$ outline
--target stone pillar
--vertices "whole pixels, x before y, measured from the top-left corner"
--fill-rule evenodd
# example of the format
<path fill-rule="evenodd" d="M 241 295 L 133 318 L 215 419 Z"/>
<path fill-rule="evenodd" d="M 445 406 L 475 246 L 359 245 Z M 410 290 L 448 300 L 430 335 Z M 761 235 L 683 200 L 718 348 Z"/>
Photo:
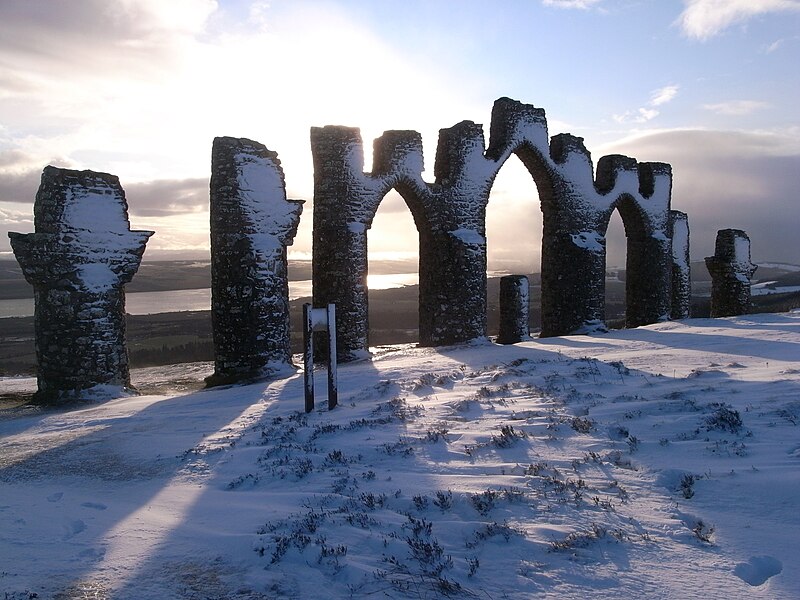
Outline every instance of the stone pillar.
<path fill-rule="evenodd" d="M 357 128 L 334 126 L 311 129 L 312 152 L 314 160 L 313 244 L 312 249 L 313 273 L 313 306 L 336 305 L 338 325 L 337 354 L 340 361 L 345 362 L 368 356 L 368 291 L 366 279 L 368 272 L 367 244 L 368 212 L 376 192 L 370 179 L 363 175 L 363 148 L 360 133 Z M 327 352 L 325 344 L 319 344 L 320 355 Z"/>
<path fill-rule="evenodd" d="M 673 209 L 670 213 L 670 223 L 672 247 L 672 254 L 671 319 L 676 320 L 690 318 L 691 298 L 690 247 L 690 237 L 687 214 Z"/>
<path fill-rule="evenodd" d="M 712 278 L 712 288 L 710 316 L 714 318 L 747 314 L 751 307 L 751 278 L 757 268 L 750 260 L 750 239 L 744 231 L 735 229 L 718 230 L 714 256 L 705 258 L 706 265 Z"/>
<path fill-rule="evenodd" d="M 215 373 L 206 380 L 209 386 L 261 379 L 296 372 L 291 362 L 287 260 L 287 246 L 291 244 L 297 231 L 303 201 L 286 199 L 284 177 L 277 155 L 258 142 L 242 138 L 218 137 L 213 142 L 210 200 L 212 271 L 212 317 L 215 363 Z"/>
<path fill-rule="evenodd" d="M 529 282 L 527 276 L 517 275 L 503 276 L 500 281 L 500 325 L 497 343 L 502 344 L 512 344 L 530 339 L 529 314 Z"/>
<path fill-rule="evenodd" d="M 123 286 L 130 281 L 138 269 L 148 239 L 154 232 L 130 230 L 125 194 L 116 176 L 105 173 L 61 169 L 49 166 L 44 169 L 34 205 L 34 234 L 9 233 L 12 247 L 26 279 L 34 287 L 38 393 L 34 399 L 44 403 L 58 403 L 70 400 L 113 397 L 132 391 L 125 337 L 125 300 Z"/>
<path fill-rule="evenodd" d="M 606 331 L 604 320 L 605 302 L 604 292 L 606 247 L 604 234 L 599 225 L 601 218 L 600 211 L 593 207 L 592 198 L 585 195 L 594 189 L 591 185 L 592 164 L 590 155 L 581 138 L 566 134 L 553 136 L 550 143 L 551 172 L 549 185 L 538 185 L 542 202 L 543 220 L 541 273 L 542 279 L 542 326 L 540 337 L 546 337 Z"/>
<path fill-rule="evenodd" d="M 672 254 L 669 233 L 669 211 L 671 179 L 671 166 L 661 163 L 638 163 L 638 179 L 643 201 L 639 202 L 635 210 L 643 216 L 637 219 L 624 219 L 627 239 L 626 274 L 626 327 L 636 327 L 668 320 L 671 312 L 672 290 L 671 282 L 672 270 Z M 666 188 L 666 199 L 662 202 L 655 202 L 654 193 L 656 188 Z M 661 180 L 662 184 L 657 186 L 656 180 Z"/>
<path fill-rule="evenodd" d="M 430 238 L 430 244 L 437 254 L 436 259 L 429 255 L 426 261 L 429 272 L 423 275 L 422 246 L 420 271 L 421 291 L 420 324 L 420 345 L 438 346 L 461 343 L 486 336 L 486 263 L 485 212 L 492 180 L 499 167 L 484 157 L 485 144 L 482 126 L 470 121 L 463 121 L 453 126 L 440 130 L 433 173 L 436 179 L 432 219 L 436 226 Z"/>

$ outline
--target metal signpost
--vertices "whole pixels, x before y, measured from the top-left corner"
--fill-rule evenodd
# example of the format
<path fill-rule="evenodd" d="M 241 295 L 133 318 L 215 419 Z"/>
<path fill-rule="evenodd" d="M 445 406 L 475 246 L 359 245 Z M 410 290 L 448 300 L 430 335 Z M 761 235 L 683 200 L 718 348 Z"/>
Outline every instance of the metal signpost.
<path fill-rule="evenodd" d="M 335 408 L 338 402 L 337 373 L 335 305 L 330 303 L 326 308 L 312 308 L 312 304 L 303 304 L 304 352 L 304 378 L 305 400 L 305 412 L 311 412 L 314 408 L 314 381 L 313 372 L 314 362 L 313 333 L 319 331 L 328 331 L 328 410 Z"/>

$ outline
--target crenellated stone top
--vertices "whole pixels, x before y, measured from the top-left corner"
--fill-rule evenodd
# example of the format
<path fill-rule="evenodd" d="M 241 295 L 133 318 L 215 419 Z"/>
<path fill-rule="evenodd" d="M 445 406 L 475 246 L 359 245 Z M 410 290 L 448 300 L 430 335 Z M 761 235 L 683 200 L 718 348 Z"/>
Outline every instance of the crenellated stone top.
<path fill-rule="evenodd" d="M 487 150 L 482 125 L 467 120 L 440 130 L 434 165 L 434 184 L 423 181 L 423 152 L 420 134 L 414 131 L 388 131 L 375 140 L 372 171 L 364 172 L 363 143 L 358 128 L 333 126 L 311 128 L 311 137 L 315 161 L 316 190 L 324 195 L 326 186 L 345 186 L 353 192 L 340 195 L 342 202 L 372 198 L 348 209 L 368 228 L 382 196 L 394 186 L 403 195 L 416 219 L 425 218 L 434 229 L 449 230 L 473 229 L 483 235 L 480 213 L 485 207 L 494 178 L 511 154 L 517 154 L 536 180 L 544 210 L 552 213 L 554 223 L 564 220 L 564 227 L 604 233 L 613 210 L 619 208 L 625 220 L 634 219 L 634 226 L 647 235 L 667 240 L 672 178 L 670 165 L 662 163 L 638 163 L 635 159 L 619 155 L 603 156 L 598 162 L 596 179 L 591 155 L 580 137 L 565 133 L 549 137 L 545 110 L 507 98 L 500 98 L 494 103 L 490 128 L 490 142 Z"/>

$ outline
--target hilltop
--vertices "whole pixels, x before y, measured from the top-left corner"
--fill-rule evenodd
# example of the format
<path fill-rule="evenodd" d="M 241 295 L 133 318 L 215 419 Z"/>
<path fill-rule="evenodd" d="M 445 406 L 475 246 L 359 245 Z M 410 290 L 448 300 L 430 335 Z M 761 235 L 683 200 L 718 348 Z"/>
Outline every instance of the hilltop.
<path fill-rule="evenodd" d="M 5 409 L 0 420 L 0 479 L 4 488 L 0 515 L 0 590 L 9 598 L 196 599 L 392 597 L 561 598 L 796 598 L 800 592 L 797 549 L 800 442 L 800 312 L 665 323 L 598 336 L 551 338 L 510 346 L 483 343 L 435 349 L 399 346 L 377 350 L 374 359 L 340 366 L 340 407 L 329 412 L 322 397 L 317 411 L 302 413 L 302 377 L 199 392 L 199 381 L 212 370 L 208 362 L 134 370 L 133 376 L 144 395 L 58 410 Z M 31 391 L 33 379 L 0 379 L 4 390 Z"/>

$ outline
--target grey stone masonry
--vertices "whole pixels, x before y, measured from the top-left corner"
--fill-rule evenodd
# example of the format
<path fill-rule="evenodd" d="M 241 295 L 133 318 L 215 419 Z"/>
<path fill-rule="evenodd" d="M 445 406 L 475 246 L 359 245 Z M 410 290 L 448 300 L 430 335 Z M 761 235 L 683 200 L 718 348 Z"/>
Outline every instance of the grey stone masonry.
<path fill-rule="evenodd" d="M 691 301 L 690 241 L 690 236 L 687 213 L 672 210 L 670 214 L 670 219 L 672 247 L 672 302 L 670 318 L 674 320 L 686 319 L 690 317 Z"/>
<path fill-rule="evenodd" d="M 500 344 L 512 344 L 530 339 L 529 314 L 530 310 L 529 293 L 529 282 L 527 276 L 517 275 L 500 277 L 500 294 L 499 299 L 500 321 L 499 333 L 496 341 Z"/>
<path fill-rule="evenodd" d="M 44 169 L 34 205 L 34 234 L 9 233 L 13 250 L 27 281 L 34 286 L 38 392 L 35 399 L 44 403 L 57 403 L 78 399 L 112 397 L 132 390 L 125 338 L 125 299 L 123 286 L 130 281 L 138 269 L 148 239 L 154 232 L 130 230 L 125 194 L 116 176 L 105 173 L 68 170 L 49 166 Z"/>
<path fill-rule="evenodd" d="M 486 336 L 486 208 L 494 179 L 506 160 L 514 153 L 528 169 L 539 191 L 543 221 L 542 274 L 542 337 L 604 330 L 605 235 L 613 210 L 620 210 L 628 239 L 628 290 L 629 324 L 636 325 L 667 319 L 670 311 L 672 266 L 669 221 L 671 194 L 671 168 L 663 163 L 638 163 L 633 159 L 616 155 L 600 159 L 595 181 L 591 157 L 580 138 L 565 133 L 549 138 L 544 110 L 503 97 L 494 103 L 487 149 L 482 126 L 467 120 L 440 131 L 434 166 L 435 183 L 424 182 L 421 136 L 414 131 L 389 131 L 375 141 L 372 173 L 364 173 L 363 147 L 359 129 L 344 127 L 312 128 L 311 137 L 315 171 L 313 253 L 314 306 L 336 303 L 342 332 L 337 345 L 340 361 L 365 356 L 368 346 L 367 234 L 381 200 L 393 187 L 404 198 L 414 218 L 420 242 L 419 335 L 421 346 L 437 346 L 459 343 Z"/>
<path fill-rule="evenodd" d="M 210 199 L 212 274 L 212 320 L 215 362 L 215 372 L 206 381 L 209 386 L 249 381 L 294 373 L 290 346 L 287 247 L 292 243 L 297 231 L 303 200 L 286 200 L 284 174 L 276 154 L 254 140 L 218 136 L 213 142 Z"/>
<path fill-rule="evenodd" d="M 736 229 L 718 230 L 714 256 L 705 258 L 705 262 L 712 279 L 712 289 L 710 313 L 711 318 L 742 315 L 749 313 L 751 306 L 751 278 L 758 267 L 750 262 L 750 239 L 744 231 Z"/>

